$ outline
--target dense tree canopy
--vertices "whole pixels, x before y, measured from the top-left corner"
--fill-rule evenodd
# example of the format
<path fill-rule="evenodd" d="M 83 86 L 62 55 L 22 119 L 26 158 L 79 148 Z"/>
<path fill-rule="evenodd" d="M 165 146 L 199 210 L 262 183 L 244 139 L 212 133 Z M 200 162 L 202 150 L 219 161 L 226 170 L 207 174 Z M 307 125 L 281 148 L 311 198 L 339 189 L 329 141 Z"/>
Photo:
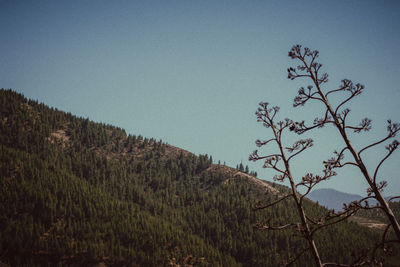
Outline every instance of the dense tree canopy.
<path fill-rule="evenodd" d="M 0 90 L 0 265 L 91 265 L 103 262 L 108 265 L 151 266 L 182 265 L 186 264 L 210 266 L 276 266 L 283 259 L 301 250 L 303 241 L 289 232 L 265 232 L 256 230 L 251 226 L 258 221 L 270 219 L 273 224 L 294 221 L 295 206 L 289 202 L 283 202 L 264 213 L 254 212 L 252 207 L 256 200 L 268 202 L 277 198 L 275 191 L 262 190 L 248 179 L 249 175 L 219 164 L 212 164 L 211 156 L 203 155 L 197 156 L 159 141 L 138 136 L 127 135 L 123 129 L 77 117 L 31 100 L 10 90 Z M 376 233 L 352 223 L 342 223 L 318 234 L 317 241 L 324 259 L 345 262 L 353 257 L 351 252 L 370 246 L 377 237 Z M 305 207 L 309 214 L 318 214 L 327 210 L 307 200 Z M 301 266 L 313 266 L 305 255 L 300 261 Z M 267 184 L 282 192 L 287 189 L 281 186 Z"/>

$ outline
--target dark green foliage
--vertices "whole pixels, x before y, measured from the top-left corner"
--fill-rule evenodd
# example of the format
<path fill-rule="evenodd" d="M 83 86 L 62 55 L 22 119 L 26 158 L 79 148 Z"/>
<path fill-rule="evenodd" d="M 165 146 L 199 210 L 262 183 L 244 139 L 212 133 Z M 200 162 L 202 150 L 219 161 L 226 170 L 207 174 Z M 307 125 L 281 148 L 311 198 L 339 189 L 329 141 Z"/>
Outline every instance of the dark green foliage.
<path fill-rule="evenodd" d="M 171 264 L 209 266 L 275 266 L 282 260 L 302 250 L 304 243 L 288 231 L 271 232 L 255 231 L 252 226 L 255 222 L 269 218 L 277 224 L 294 220 L 295 208 L 289 201 L 280 203 L 276 208 L 258 212 L 252 211 L 252 205 L 256 200 L 271 201 L 277 197 L 269 192 L 262 192 L 245 179 L 233 179 L 225 166 L 212 167 L 212 158 L 206 155 L 196 156 L 155 140 L 126 134 L 122 129 L 76 117 L 27 99 L 11 90 L 0 90 L 0 264 L 53 266 L 57 264 L 87 266 L 103 262 L 108 265 L 151 266 L 164 266 Z M 321 233 L 317 238 L 324 260 L 349 261 L 352 249 L 371 246 L 376 234 L 353 223 L 343 223 Z M 307 207 L 309 213 L 317 215 L 327 210 L 310 202 Z M 309 266 L 309 254 L 301 258 L 299 266 Z M 279 190 L 284 191 L 285 187 L 274 185 Z"/>

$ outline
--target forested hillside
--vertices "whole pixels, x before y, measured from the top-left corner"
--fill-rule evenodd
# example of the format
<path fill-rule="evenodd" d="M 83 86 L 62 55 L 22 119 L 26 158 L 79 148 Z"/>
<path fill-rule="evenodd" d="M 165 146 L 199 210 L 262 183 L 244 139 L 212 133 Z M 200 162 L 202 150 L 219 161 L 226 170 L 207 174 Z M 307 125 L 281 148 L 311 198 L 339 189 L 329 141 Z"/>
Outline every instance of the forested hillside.
<path fill-rule="evenodd" d="M 272 223 L 280 224 L 295 221 L 296 210 L 290 201 L 283 202 L 271 209 L 253 212 L 252 205 L 259 200 L 266 202 L 276 199 L 286 188 L 259 180 L 235 169 L 213 163 L 208 155 L 199 156 L 156 140 L 133 135 L 127 135 L 123 129 L 98 123 L 50 108 L 10 90 L 1 89 L 0 96 L 0 265 L 21 266 L 53 266 L 58 265 L 75 266 L 89 266 L 98 264 L 136 266 L 277 266 L 280 262 L 304 249 L 305 243 L 289 231 L 261 231 L 253 229 L 253 224 L 270 218 Z M 350 262 L 364 248 L 371 247 L 378 237 L 376 233 L 354 223 L 345 222 L 328 229 L 316 237 L 324 261 Z M 306 208 L 315 217 L 327 210 L 309 201 Z M 309 263 L 310 255 L 305 254 L 294 266 L 313 266 Z"/>

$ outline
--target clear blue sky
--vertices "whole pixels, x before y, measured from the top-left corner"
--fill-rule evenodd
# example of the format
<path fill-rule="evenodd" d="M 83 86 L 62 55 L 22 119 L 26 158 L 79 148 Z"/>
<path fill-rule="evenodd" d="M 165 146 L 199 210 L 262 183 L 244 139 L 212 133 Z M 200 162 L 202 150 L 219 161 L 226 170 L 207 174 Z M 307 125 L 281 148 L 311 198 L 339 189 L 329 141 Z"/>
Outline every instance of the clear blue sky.
<path fill-rule="evenodd" d="M 286 56 L 292 45 L 299 43 L 320 51 L 320 61 L 330 76 L 329 86 L 333 88 L 339 85 L 341 79 L 348 78 L 366 85 L 366 92 L 351 104 L 354 121 L 369 116 L 373 121 L 373 131 L 367 134 L 354 136 L 356 144 L 363 145 L 385 133 L 385 119 L 400 120 L 398 103 L 400 98 L 400 45 L 400 5 L 398 1 L 158 1 L 104 1 L 100 0 L 66 1 L 0 1 L 0 87 L 13 89 L 46 104 L 77 115 L 124 128 L 128 133 L 156 138 L 198 154 L 211 154 L 213 158 L 232 166 L 242 162 L 258 172 L 260 177 L 271 180 L 273 172 L 260 168 L 262 162 L 248 163 L 248 155 L 255 149 L 254 140 L 268 138 L 270 133 L 256 122 L 254 113 L 260 100 L 281 106 L 281 117 L 313 120 L 316 112 L 322 112 L 321 106 L 313 105 L 293 109 L 292 102 L 300 83 L 287 80 L 286 69 L 294 63 Z M 316 142 L 314 148 L 306 153 L 294 166 L 297 175 L 305 174 L 309 170 L 322 170 L 321 162 L 342 145 L 334 129 L 330 128 L 312 135 Z M 346 192 L 364 194 L 366 186 L 356 170 L 350 168 L 320 187 L 330 187 Z M 388 194 L 400 194 L 400 153 L 398 150 L 384 166 L 383 177 L 389 181 Z M 372 165 L 385 151 L 378 149 L 369 154 L 368 161 Z"/>

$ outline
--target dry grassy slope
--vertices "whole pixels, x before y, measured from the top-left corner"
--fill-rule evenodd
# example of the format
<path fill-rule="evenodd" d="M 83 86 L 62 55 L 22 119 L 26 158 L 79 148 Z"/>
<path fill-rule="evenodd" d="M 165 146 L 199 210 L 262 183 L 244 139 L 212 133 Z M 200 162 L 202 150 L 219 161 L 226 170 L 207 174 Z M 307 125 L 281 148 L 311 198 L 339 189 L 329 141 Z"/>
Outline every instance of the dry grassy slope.
<path fill-rule="evenodd" d="M 386 224 L 382 222 L 365 218 L 357 216 L 353 216 L 349 218 L 349 220 L 355 222 L 360 225 L 371 229 L 375 229 L 380 231 L 384 231 L 387 225 L 388 224 Z"/>
<path fill-rule="evenodd" d="M 263 192 L 267 192 L 272 194 L 275 195 L 280 195 L 280 193 L 277 189 L 272 186 L 267 182 L 250 175 L 242 172 L 230 167 L 221 165 L 212 164 L 208 169 L 208 171 L 219 172 L 220 172 L 230 177 L 229 179 L 224 182 L 228 182 L 231 179 L 243 179 L 249 182 L 250 185 L 259 190 Z"/>

